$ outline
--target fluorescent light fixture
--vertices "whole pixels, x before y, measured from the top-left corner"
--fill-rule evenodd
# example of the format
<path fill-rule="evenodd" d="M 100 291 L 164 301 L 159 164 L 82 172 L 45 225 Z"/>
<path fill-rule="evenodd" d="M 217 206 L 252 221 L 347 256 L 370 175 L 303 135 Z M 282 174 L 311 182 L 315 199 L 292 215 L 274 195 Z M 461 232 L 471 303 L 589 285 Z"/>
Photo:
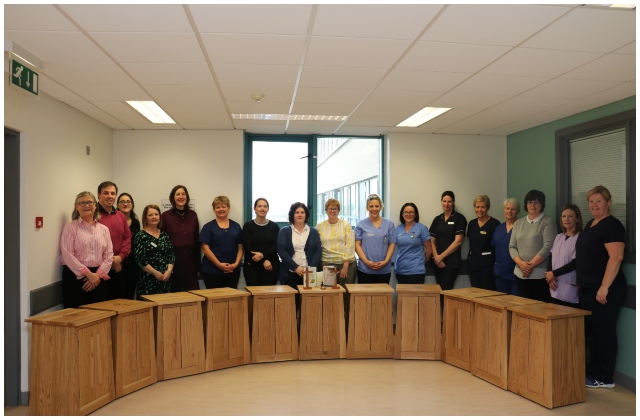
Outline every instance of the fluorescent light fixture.
<path fill-rule="evenodd" d="M 161 109 L 154 101 L 126 101 L 127 103 L 141 114 L 146 118 L 153 123 L 175 124 L 175 121 L 170 118 L 166 112 Z"/>
<path fill-rule="evenodd" d="M 397 125 L 397 127 L 417 127 L 434 118 L 450 110 L 452 108 L 438 108 L 426 107 Z"/>
<path fill-rule="evenodd" d="M 233 119 L 242 120 L 274 120 L 287 121 L 287 120 L 294 121 L 316 121 L 320 122 L 325 121 L 329 122 L 338 121 L 343 121 L 347 119 L 347 116 L 336 116 L 314 115 L 301 115 L 279 114 L 231 114 Z"/>

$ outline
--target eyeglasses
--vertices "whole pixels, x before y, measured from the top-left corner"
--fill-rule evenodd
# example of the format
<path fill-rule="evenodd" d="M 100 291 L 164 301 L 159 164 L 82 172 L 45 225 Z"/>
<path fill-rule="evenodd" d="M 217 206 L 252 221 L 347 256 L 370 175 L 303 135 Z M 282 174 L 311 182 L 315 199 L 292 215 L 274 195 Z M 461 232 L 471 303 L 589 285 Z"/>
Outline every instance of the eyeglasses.
<path fill-rule="evenodd" d="M 132 204 L 132 201 L 128 200 L 122 200 L 117 202 L 119 203 L 117 204 L 127 205 Z"/>
<path fill-rule="evenodd" d="M 403 212 L 403 215 L 407 216 L 414 215 L 415 215 L 415 212 Z"/>
<path fill-rule="evenodd" d="M 338 211 L 340 210 L 337 208 L 329 208 L 328 207 L 327 212 L 331 212 Z"/>
<path fill-rule="evenodd" d="M 541 204 L 541 202 L 537 200 L 531 200 L 526 202 L 528 203 L 526 204 L 533 205 L 537 205 Z"/>
<path fill-rule="evenodd" d="M 78 202 L 77 204 L 82 207 L 90 207 L 96 204 L 92 201 L 85 201 L 83 202 Z"/>

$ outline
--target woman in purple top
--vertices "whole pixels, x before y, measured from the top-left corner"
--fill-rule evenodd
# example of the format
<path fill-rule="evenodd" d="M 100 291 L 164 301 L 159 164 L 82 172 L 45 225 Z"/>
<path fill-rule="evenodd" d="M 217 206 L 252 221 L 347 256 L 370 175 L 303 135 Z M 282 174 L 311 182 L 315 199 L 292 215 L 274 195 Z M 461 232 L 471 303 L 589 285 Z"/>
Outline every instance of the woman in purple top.
<path fill-rule="evenodd" d="M 175 262 L 170 291 L 175 292 L 200 289 L 199 284 L 200 261 L 199 224 L 196 212 L 188 208 L 190 198 L 187 188 L 182 185 L 176 185 L 171 191 L 169 198 L 172 206 L 170 210 L 166 211 L 161 215 L 162 223 L 162 230 L 167 233 L 171 241 L 175 255 Z"/>
<path fill-rule="evenodd" d="M 576 274 L 574 267 L 566 267 L 564 266 L 572 262 L 576 255 L 575 246 L 579 234 L 582 230 L 582 217 L 579 208 L 573 204 L 567 204 L 562 209 L 561 214 L 562 232 L 557 235 L 551 250 L 550 264 L 552 271 L 545 272 L 546 280 L 549 285 L 552 303 L 573 307 L 579 310 L 578 288 Z"/>

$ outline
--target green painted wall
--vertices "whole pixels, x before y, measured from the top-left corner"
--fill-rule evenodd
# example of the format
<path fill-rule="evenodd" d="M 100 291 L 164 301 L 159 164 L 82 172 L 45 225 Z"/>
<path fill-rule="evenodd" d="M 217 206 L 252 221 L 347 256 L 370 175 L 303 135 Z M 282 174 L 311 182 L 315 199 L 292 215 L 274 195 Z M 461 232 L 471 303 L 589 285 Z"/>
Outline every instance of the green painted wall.
<path fill-rule="evenodd" d="M 623 100 L 513 134 L 507 137 L 507 190 L 508 196 L 517 198 L 522 206 L 525 194 L 532 189 L 538 189 L 544 192 L 546 197 L 546 213 L 555 216 L 556 200 L 555 144 L 555 134 L 557 130 L 630 110 L 634 110 L 636 106 L 636 97 L 634 96 Z M 634 379 L 636 378 L 636 311 L 628 308 L 622 308 L 618 322 L 618 335 L 619 347 L 616 367 L 617 371 Z M 622 268 L 629 284 L 636 285 L 636 269 L 635 264 L 623 264 Z M 520 217 L 524 217 L 525 211 L 522 207 Z"/>

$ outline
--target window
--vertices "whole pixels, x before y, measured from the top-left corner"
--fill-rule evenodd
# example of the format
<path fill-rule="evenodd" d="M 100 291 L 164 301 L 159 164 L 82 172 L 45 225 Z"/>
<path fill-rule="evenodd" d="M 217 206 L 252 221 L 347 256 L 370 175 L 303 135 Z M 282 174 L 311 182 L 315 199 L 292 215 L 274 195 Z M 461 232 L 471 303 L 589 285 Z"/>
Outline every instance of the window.
<path fill-rule="evenodd" d="M 576 204 L 580 209 L 585 222 L 592 218 L 586 200 L 586 194 L 592 188 L 598 185 L 603 185 L 609 189 L 612 195 L 611 214 L 617 218 L 625 225 L 626 233 L 625 262 L 635 263 L 635 110 L 634 110 L 557 131 L 556 135 L 557 205 L 557 220 L 561 220 L 559 211 L 566 202 Z"/>

